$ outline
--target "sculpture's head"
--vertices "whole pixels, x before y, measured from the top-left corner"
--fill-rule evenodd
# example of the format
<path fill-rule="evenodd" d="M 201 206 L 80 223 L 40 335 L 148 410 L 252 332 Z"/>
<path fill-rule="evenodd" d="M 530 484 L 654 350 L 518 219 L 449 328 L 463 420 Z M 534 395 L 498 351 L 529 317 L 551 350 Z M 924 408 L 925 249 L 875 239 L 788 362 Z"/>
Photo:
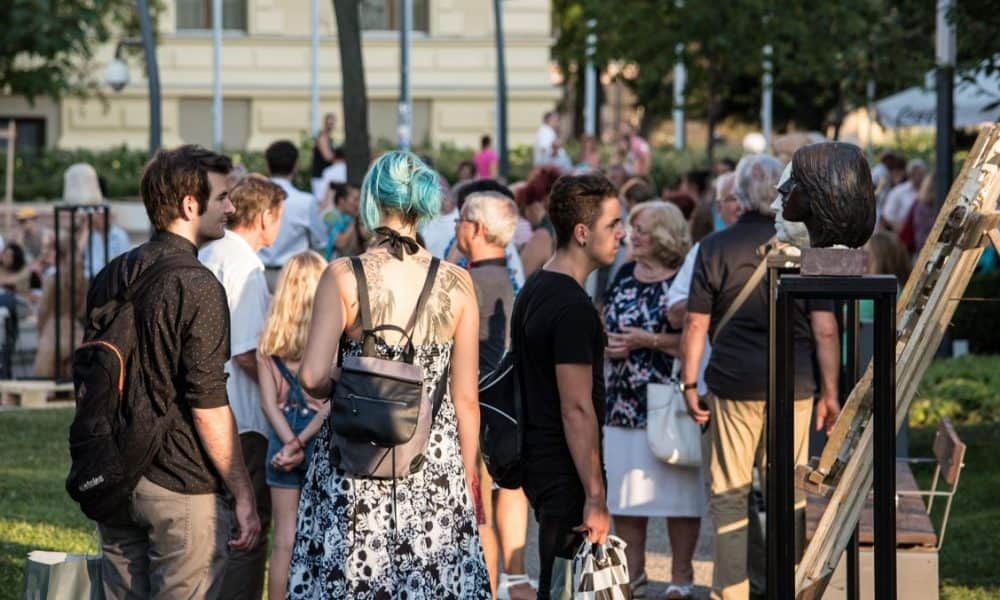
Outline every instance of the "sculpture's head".
<path fill-rule="evenodd" d="M 854 248 L 861 247 L 871 236 L 875 223 L 875 201 L 870 169 L 860 149 L 852 144 L 836 142 L 825 142 L 802 147 L 793 155 L 789 177 L 779 183 L 778 188 L 782 214 L 786 221 L 802 221 L 808 230 L 811 245 L 818 248 L 842 245 Z"/>

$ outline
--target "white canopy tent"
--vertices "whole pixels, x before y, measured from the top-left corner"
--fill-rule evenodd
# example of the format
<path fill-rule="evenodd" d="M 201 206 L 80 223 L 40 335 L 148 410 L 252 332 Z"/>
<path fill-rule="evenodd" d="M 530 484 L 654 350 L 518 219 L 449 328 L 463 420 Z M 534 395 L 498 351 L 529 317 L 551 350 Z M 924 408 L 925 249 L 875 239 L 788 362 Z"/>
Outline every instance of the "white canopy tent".
<path fill-rule="evenodd" d="M 930 127 L 935 125 L 937 99 L 933 71 L 926 75 L 924 85 L 910 88 L 887 97 L 875 103 L 877 120 L 885 128 L 914 127 Z M 986 122 L 1000 121 L 1000 74 L 987 75 L 980 73 L 973 82 L 956 75 L 954 91 L 954 111 L 956 127 L 974 126 Z"/>

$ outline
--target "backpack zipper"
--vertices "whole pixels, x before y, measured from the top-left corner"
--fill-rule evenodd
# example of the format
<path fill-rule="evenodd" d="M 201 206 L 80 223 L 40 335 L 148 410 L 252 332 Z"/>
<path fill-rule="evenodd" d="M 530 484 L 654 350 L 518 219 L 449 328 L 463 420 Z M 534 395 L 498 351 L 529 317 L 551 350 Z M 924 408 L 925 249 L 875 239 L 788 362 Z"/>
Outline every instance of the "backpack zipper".
<path fill-rule="evenodd" d="M 515 425 L 517 425 L 516 419 L 512 417 L 505 412 L 495 407 L 481 402 L 480 407 L 482 408 L 486 408 L 500 415 L 508 420 Z"/>
<path fill-rule="evenodd" d="M 120 365 L 117 389 L 120 400 L 123 396 L 124 382 L 124 370 L 125 364 L 122 356 L 119 350 L 112 344 L 103 340 L 97 340 L 85 343 L 84 343 L 79 346 L 81 348 L 89 346 L 98 345 L 104 346 L 112 351 L 118 360 Z"/>
<path fill-rule="evenodd" d="M 406 402 L 400 401 L 390 400 L 352 393 L 347 394 L 347 399 L 359 399 L 371 402 L 396 405 L 403 407 L 409 406 Z"/>

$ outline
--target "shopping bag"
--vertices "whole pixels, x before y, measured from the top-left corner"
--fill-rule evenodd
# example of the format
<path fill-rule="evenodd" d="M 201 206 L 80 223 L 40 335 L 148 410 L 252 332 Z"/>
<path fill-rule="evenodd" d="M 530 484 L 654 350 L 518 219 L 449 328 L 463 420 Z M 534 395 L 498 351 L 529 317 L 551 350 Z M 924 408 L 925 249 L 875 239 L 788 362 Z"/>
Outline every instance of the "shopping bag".
<path fill-rule="evenodd" d="M 660 460 L 676 466 L 696 467 L 701 465 L 701 429 L 688 413 L 687 406 L 676 380 L 678 361 L 675 360 L 674 374 L 669 382 L 664 384 L 647 383 L 647 439 L 652 454 Z"/>
<path fill-rule="evenodd" d="M 30 600 L 103 600 L 104 596 L 101 581 L 101 557 L 69 554 L 59 552 L 33 551 L 28 554 L 26 563 L 22 599 Z"/>
<path fill-rule="evenodd" d="M 550 597 L 555 600 L 631 600 L 630 580 L 625 552 L 626 542 L 615 536 L 609 536 L 606 544 L 593 544 L 585 540 L 572 560 L 557 558 L 553 566 L 552 582 L 550 588 Z"/>

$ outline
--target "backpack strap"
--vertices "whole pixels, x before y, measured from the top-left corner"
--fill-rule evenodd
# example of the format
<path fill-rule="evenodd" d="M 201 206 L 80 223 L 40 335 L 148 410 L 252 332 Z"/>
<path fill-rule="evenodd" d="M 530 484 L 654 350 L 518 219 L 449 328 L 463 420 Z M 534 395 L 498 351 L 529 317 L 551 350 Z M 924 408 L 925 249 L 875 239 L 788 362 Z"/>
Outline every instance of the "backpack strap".
<path fill-rule="evenodd" d="M 132 302 L 143 295 L 167 272 L 174 270 L 180 266 L 181 260 L 177 257 L 168 256 L 156 261 L 142 273 L 130 284 L 123 286 L 113 298 L 101 306 L 94 309 L 87 318 L 94 328 L 100 328 L 105 319 L 116 312 L 123 304 Z M 132 250 L 126 258 L 126 273 L 132 270 L 131 268 L 138 259 L 137 250 Z"/>
<path fill-rule="evenodd" d="M 362 332 L 362 356 L 372 356 L 376 355 L 375 342 L 375 334 L 381 331 L 395 331 L 399 333 L 406 339 L 408 360 L 412 363 L 413 347 L 411 336 L 417 322 L 425 307 L 435 282 L 441 259 L 432 258 L 423 287 L 418 298 L 416 306 L 406 329 L 390 324 L 373 325 L 373 322 L 365 272 L 360 258 L 352 257 L 351 262 L 358 290 L 359 313 L 361 318 Z"/>
<path fill-rule="evenodd" d="M 766 273 L 767 267 L 767 260 L 771 254 L 770 252 L 760 259 L 761 260 L 748 280 L 740 291 L 738 295 L 720 321 L 711 340 L 712 344 L 715 343 L 722 329 L 726 326 L 748 299 L 750 295 L 754 292 L 762 280 Z"/>

